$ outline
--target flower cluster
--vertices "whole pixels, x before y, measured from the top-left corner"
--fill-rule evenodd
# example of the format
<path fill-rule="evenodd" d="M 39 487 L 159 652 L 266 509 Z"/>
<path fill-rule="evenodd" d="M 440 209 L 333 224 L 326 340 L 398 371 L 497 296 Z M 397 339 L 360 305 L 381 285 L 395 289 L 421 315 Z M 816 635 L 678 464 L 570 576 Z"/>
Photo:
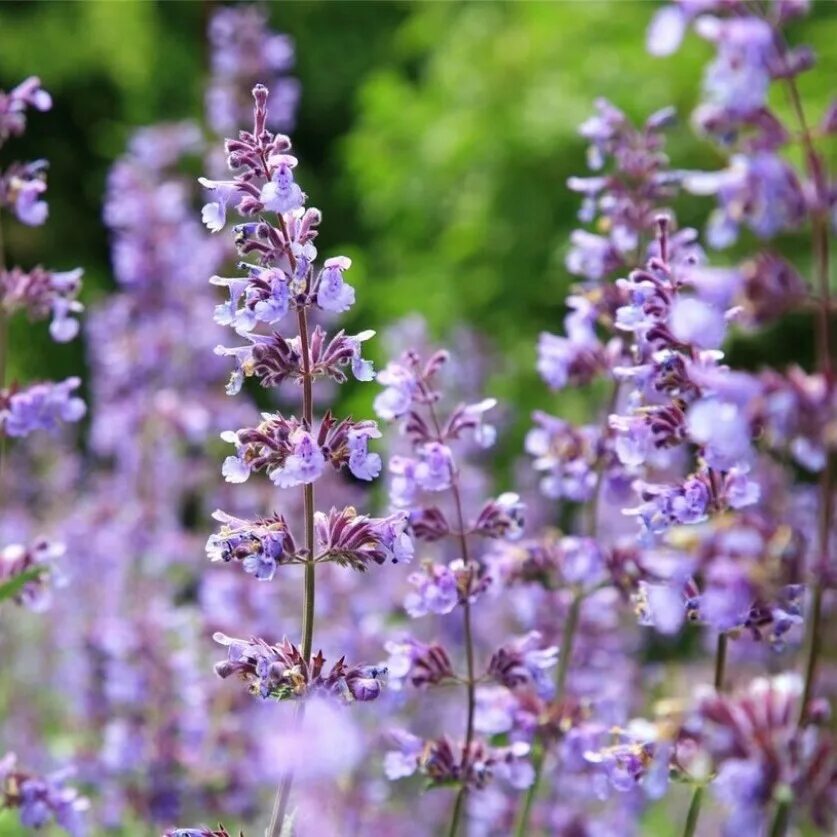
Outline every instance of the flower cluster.
<path fill-rule="evenodd" d="M 28 829 L 39 829 L 53 822 L 73 837 L 82 837 L 87 833 L 86 814 L 90 802 L 65 783 L 73 771 L 64 770 L 42 777 L 17 767 L 17 759 L 14 753 L 7 753 L 0 761 L 0 811 L 7 809 L 18 809 L 21 826 Z"/>
<path fill-rule="evenodd" d="M 819 370 L 740 372 L 726 364 L 722 346 L 734 329 L 756 330 L 795 309 L 810 310 L 808 287 L 795 266 L 776 249 L 757 251 L 738 266 L 711 267 L 694 229 L 678 229 L 669 204 L 679 190 L 718 198 L 705 235 L 710 248 L 729 247 L 745 228 L 763 240 L 799 228 L 810 218 L 820 266 L 820 305 L 827 312 L 827 194 L 824 161 L 805 122 L 786 126 L 770 108 L 768 89 L 774 81 L 787 85 L 796 117 L 802 112 L 794 78 L 813 64 L 808 50 L 788 48 L 781 30 L 807 3 L 773 3 L 762 15 L 737 2 L 680 3 L 660 9 L 649 31 L 649 48 L 658 55 L 674 52 L 689 23 L 718 50 L 704 78 L 705 101 L 694 114 L 694 123 L 730 156 L 722 172 L 668 172 L 659 130 L 672 119 L 669 109 L 656 114 L 637 132 L 617 109 L 602 100 L 581 133 L 592 143 L 587 160 L 598 170 L 613 160 L 610 175 L 570 180 L 569 187 L 585 196 L 581 217 L 609 234 L 574 232 L 566 267 L 585 280 L 569 299 L 564 336 L 541 335 L 537 370 L 552 389 L 584 386 L 604 376 L 613 387 L 603 423 L 579 426 L 539 412 L 526 441 L 544 496 L 591 504 L 569 523 L 586 524 L 588 537 L 550 534 L 494 551 L 490 572 L 509 590 L 534 587 L 551 599 L 571 593 L 561 630 L 563 641 L 558 688 L 561 699 L 514 705 L 495 699 L 484 715 L 498 730 L 533 730 L 536 774 L 550 761 L 538 753 L 557 751 L 564 785 L 578 776 L 607 776 L 608 785 L 626 797 L 657 798 L 665 792 L 670 768 L 686 782 L 710 785 L 729 804 L 729 833 L 784 828 L 781 819 L 816 798 L 823 826 L 832 824 L 830 749 L 818 749 L 810 725 L 817 647 L 813 642 L 805 689 L 796 688 L 796 709 L 763 693 L 754 700 L 724 697 L 727 653 L 756 658 L 753 641 L 779 652 L 800 646 L 807 589 L 813 578 L 813 631 L 816 627 L 830 543 L 832 485 L 827 466 L 833 444 L 834 386 L 829 364 L 829 312 L 819 317 Z M 688 622 L 707 626 L 717 638 L 714 697 L 696 714 L 655 724 L 628 720 L 633 709 L 580 690 L 589 663 L 583 654 L 589 631 L 603 650 L 607 641 L 598 602 L 632 603 L 641 624 L 674 635 Z M 807 488 L 795 488 L 791 462 L 821 476 L 819 525 L 813 527 Z M 781 152 L 800 131 L 806 168 L 798 172 Z M 529 794 L 516 820 L 521 835 L 538 812 Z M 695 827 L 702 791 L 697 789 L 688 828 Z M 551 620 L 540 616 L 535 626 L 547 636 Z M 782 727 L 782 744 L 772 737 L 775 725 Z M 792 753 L 781 768 L 779 751 Z"/>
<path fill-rule="evenodd" d="M 224 229 L 228 213 L 234 211 L 246 219 L 232 230 L 243 275 L 239 278 L 212 277 L 211 284 L 227 288 L 230 299 L 216 307 L 215 321 L 247 340 L 245 347 L 216 347 L 216 355 L 234 358 L 235 367 L 226 393 L 239 394 L 245 379 L 253 377 L 270 389 L 288 380 L 298 383 L 303 394 L 300 417 L 267 411 L 258 426 L 223 432 L 222 438 L 235 446 L 235 454 L 227 457 L 221 471 L 228 482 L 241 483 L 262 470 L 278 488 L 302 487 L 303 513 L 251 520 L 215 513 L 224 526 L 208 540 L 207 551 L 214 560 L 241 562 L 245 571 L 264 581 L 273 579 L 279 567 L 292 563 L 304 566 L 305 600 L 300 645 L 285 640 L 274 646 L 259 638 L 246 642 L 215 635 L 229 650 L 229 659 L 215 668 L 222 677 L 239 674 L 255 695 L 276 700 L 328 697 L 343 703 L 372 701 L 380 695 L 388 673 L 382 665 L 347 665 L 342 657 L 327 670 L 322 653 L 313 654 L 315 567 L 330 562 L 362 571 L 374 564 L 409 561 L 413 553 L 404 512 L 378 518 L 360 514 L 354 506 L 334 507 L 327 513 L 315 510 L 314 487 L 326 483 L 327 470 L 346 471 L 362 483 L 376 479 L 382 467 L 380 455 L 370 450 L 370 441 L 381 437 L 374 421 L 339 420 L 330 410 L 315 418 L 314 387 L 319 380 L 345 381 L 347 366 L 358 381 L 373 379 L 372 364 L 361 356 L 361 345 L 375 334 L 369 330 L 353 336 L 340 331 L 330 337 L 324 327 L 309 320 L 345 312 L 355 301 L 354 289 L 344 279 L 352 261 L 342 256 L 328 258 L 318 270 L 316 242 L 321 212 L 305 206 L 306 196 L 295 180 L 296 161 L 288 137 L 270 132 L 268 110 L 271 98 L 265 85 L 253 87 L 254 128 L 226 141 L 227 162 L 233 176 L 226 180 L 199 179 L 210 198 L 201 215 L 210 232 Z M 287 789 L 298 766 L 288 759 L 269 833 L 278 835 L 286 819 Z M 297 333 L 288 335 L 283 326 L 292 317 Z M 295 519 L 301 519 L 301 532 L 292 532 Z"/>
<path fill-rule="evenodd" d="M 390 456 L 388 467 L 391 505 L 409 514 L 409 530 L 427 551 L 432 544 L 440 558 L 423 557 L 420 568 L 406 579 L 413 588 L 404 601 L 405 611 L 414 619 L 430 614 L 444 615 L 459 611 L 463 618 L 466 674 L 456 674 L 450 650 L 441 641 L 427 643 L 408 635 L 386 644 L 390 657 L 388 667 L 396 689 L 407 683 L 419 689 L 448 683 L 466 687 L 467 722 L 464 740 L 457 742 L 445 737 L 423 740 L 404 730 L 391 733 L 395 748 L 384 758 L 387 776 L 394 780 L 420 771 L 436 787 L 454 786 L 458 793 L 451 824 L 452 834 L 459 826 L 467 794 L 484 790 L 495 775 L 504 778 L 514 788 L 526 788 L 533 780 L 529 743 L 521 740 L 498 748 L 477 737 L 475 719 L 485 682 L 509 692 L 531 689 L 544 693 L 551 690 L 547 671 L 556 664 L 557 648 L 546 646 L 537 631 L 507 642 L 493 652 L 480 675 L 475 658 L 472 610 L 493 584 L 484 558 L 477 550 L 478 538 L 496 542 L 516 539 L 522 534 L 524 507 L 517 494 L 509 492 L 476 503 L 478 511 L 470 517 L 463 501 L 462 468 L 467 464 L 454 452 L 458 448 L 481 450 L 493 444 L 496 433 L 484 417 L 495 405 L 494 399 L 456 405 L 442 412 L 446 395 L 440 378 L 450 357 L 440 350 L 425 359 L 412 349 L 387 365 L 377 378 L 383 389 L 375 399 L 375 410 L 381 418 L 398 421 L 410 450 Z"/>
<path fill-rule="evenodd" d="M 237 6 L 221 7 L 213 14 L 208 27 L 208 37 L 211 54 L 211 76 L 206 94 L 207 121 L 214 133 L 221 135 L 235 131 L 242 122 L 248 118 L 250 107 L 246 93 L 258 82 L 266 83 L 271 92 L 269 103 L 269 127 L 273 130 L 289 131 L 293 128 L 300 92 L 299 82 L 289 75 L 295 61 L 294 44 L 289 36 L 269 30 L 265 10 L 256 6 Z"/>
<path fill-rule="evenodd" d="M 27 271 L 19 267 L 7 267 L 0 248 L 0 322 L 4 323 L 17 312 L 25 312 L 33 322 L 51 316 L 50 333 L 55 342 L 68 342 L 78 334 L 78 322 L 72 317 L 83 309 L 77 298 L 81 285 L 81 269 L 60 272 L 48 270 L 39 266 Z M 60 422 L 76 422 L 85 414 L 84 403 L 70 393 L 80 384 L 76 377 L 58 384 L 41 383 L 22 390 L 17 386 L 8 387 L 4 379 L 0 379 L 0 425 L 3 433 L 12 436 L 24 436 L 37 429 L 52 429 Z M 46 160 L 28 163 L 13 163 L 0 173 L 0 211 L 12 212 L 22 224 L 38 227 L 47 220 L 48 207 L 43 195 L 46 190 Z M 0 91 L 0 147 L 11 137 L 18 137 L 25 131 L 27 107 L 46 112 L 52 106 L 51 96 L 42 89 L 38 78 L 30 77 L 8 93 Z M 8 341 L 7 328 L 3 325 L 1 340 Z"/>
<path fill-rule="evenodd" d="M 27 546 L 16 544 L 7 545 L 0 552 L 0 599 L 12 594 L 16 602 L 36 611 L 44 610 L 50 603 L 50 589 L 54 584 L 57 576 L 55 562 L 65 553 L 65 547 L 42 538 Z"/>
<path fill-rule="evenodd" d="M 262 640 L 243 641 L 216 632 L 215 641 L 229 648 L 228 659 L 216 665 L 215 670 L 220 677 L 238 676 L 246 682 L 250 691 L 259 697 L 283 700 L 304 698 L 319 692 L 337 697 L 347 702 L 374 700 L 379 696 L 386 680 L 387 668 L 380 666 L 347 666 L 342 658 L 327 670 L 321 652 L 309 659 L 305 659 L 298 648 L 286 639 L 276 645 L 269 645 Z"/>

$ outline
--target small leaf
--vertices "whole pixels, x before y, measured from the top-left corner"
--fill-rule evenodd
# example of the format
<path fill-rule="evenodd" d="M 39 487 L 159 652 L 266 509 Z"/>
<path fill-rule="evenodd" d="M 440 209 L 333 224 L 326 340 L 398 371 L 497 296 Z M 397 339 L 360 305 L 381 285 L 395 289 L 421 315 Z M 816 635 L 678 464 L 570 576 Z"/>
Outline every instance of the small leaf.
<path fill-rule="evenodd" d="M 0 602 L 18 595 L 26 584 L 37 579 L 42 573 L 46 571 L 47 567 L 33 567 L 0 585 Z"/>

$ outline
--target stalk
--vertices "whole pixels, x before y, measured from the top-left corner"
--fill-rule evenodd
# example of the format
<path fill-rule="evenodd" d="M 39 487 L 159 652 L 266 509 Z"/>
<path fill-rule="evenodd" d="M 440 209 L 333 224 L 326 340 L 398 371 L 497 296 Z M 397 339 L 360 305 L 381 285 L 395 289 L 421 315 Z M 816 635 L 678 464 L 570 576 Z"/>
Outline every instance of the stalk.
<path fill-rule="evenodd" d="M 467 764 L 474 735 L 474 720 L 476 704 L 475 692 L 476 684 L 473 635 L 472 631 L 470 602 L 466 596 L 463 606 L 463 620 L 467 673 L 467 709 L 466 732 L 462 752 L 461 765 L 463 774 Z M 471 562 L 468 546 L 467 535 L 457 472 L 451 468 L 451 492 L 454 500 L 461 557 L 466 568 L 470 566 Z M 449 837 L 456 837 L 463 817 L 468 790 L 464 780 L 457 794 L 448 831 Z M 442 429 L 432 401 L 429 405 L 429 412 L 438 440 L 442 443 Z"/>
<path fill-rule="evenodd" d="M 832 385 L 832 354 L 833 348 L 830 321 L 829 250 L 828 218 L 826 213 L 827 199 L 826 177 L 822 162 L 816 151 L 795 80 L 792 76 L 786 81 L 790 102 L 798 123 L 804 151 L 807 172 L 816 189 L 817 205 L 812 214 L 812 247 L 815 257 L 819 304 L 819 315 L 816 319 L 817 327 L 817 367 L 824 377 L 829 392 Z M 804 723 L 808 706 L 814 690 L 821 647 L 823 588 L 822 575 L 827 564 L 831 523 L 831 496 L 833 488 L 833 468 L 829 455 L 820 480 L 820 509 L 818 531 L 818 559 L 814 574 L 811 610 L 807 640 L 804 689 L 799 714 L 799 724 Z M 788 817 L 780 805 L 776 818 Z"/>
<path fill-rule="evenodd" d="M 725 670 L 727 655 L 728 637 L 725 632 L 721 632 L 718 636 L 715 658 L 714 675 L 713 682 L 716 692 L 723 692 Z M 700 815 L 704 793 L 704 785 L 700 784 L 695 787 L 683 831 L 683 837 L 694 837 Z"/>
<path fill-rule="evenodd" d="M 563 699 L 570 660 L 578 625 L 583 593 L 577 590 L 573 597 L 568 614 L 564 632 L 556 677 L 556 685 L 555 702 L 559 703 Z M 533 759 L 534 779 L 527 791 L 515 831 L 516 837 L 526 837 L 529 833 L 529 821 L 540 783 L 547 752 L 547 748 L 542 743 Z"/>
<path fill-rule="evenodd" d="M 0 389 L 4 388 L 6 384 L 8 345 L 8 318 L 4 307 L 0 303 Z M 6 447 L 6 434 L 4 429 L 0 429 L 0 498 L 2 498 Z M 4 272 L 6 268 L 2 223 L 2 215 L 0 215 L 0 272 Z"/>
<path fill-rule="evenodd" d="M 564 631 L 556 678 L 556 703 L 563 699 L 568 671 L 577 629 L 583 595 L 582 591 L 576 591 L 571 602 Z M 540 783 L 546 756 L 546 747 L 541 743 L 533 757 L 534 781 L 527 791 L 515 831 L 516 837 L 526 837 L 529 821 Z M 602 489 L 605 460 L 604 455 L 600 452 L 596 468 L 596 482 L 587 517 L 587 528 L 591 537 L 595 537 L 597 528 L 599 503 Z M 614 411 L 618 402 L 621 382 L 614 380 L 606 405 L 602 427 L 603 436 L 607 434 L 609 417 Z"/>
<path fill-rule="evenodd" d="M 304 588 L 301 653 L 306 663 L 311 659 L 315 611 L 315 575 L 314 488 L 312 483 L 303 485 L 304 522 L 307 557 L 304 567 Z M 307 311 L 303 306 L 296 309 L 302 358 L 303 380 L 303 419 L 308 431 L 313 429 L 313 397 Z M 285 820 L 294 778 L 293 771 L 289 769 L 283 776 L 277 789 L 270 822 L 265 833 L 266 837 L 280 837 Z M 295 709 L 293 724 L 297 729 L 304 716 L 304 705 L 300 702 Z M 291 267 L 295 270 L 295 259 L 288 250 Z M 287 232 L 280 214 L 280 226 L 287 238 Z"/>
<path fill-rule="evenodd" d="M 775 816 L 770 831 L 770 837 L 784 837 L 788 827 L 790 819 L 790 812 L 791 810 L 789 801 L 783 801 L 778 804 Z"/>
<path fill-rule="evenodd" d="M 703 785 L 698 785 L 695 789 L 689 809 L 683 833 L 683 837 L 694 837 L 700 812 L 704 791 Z"/>

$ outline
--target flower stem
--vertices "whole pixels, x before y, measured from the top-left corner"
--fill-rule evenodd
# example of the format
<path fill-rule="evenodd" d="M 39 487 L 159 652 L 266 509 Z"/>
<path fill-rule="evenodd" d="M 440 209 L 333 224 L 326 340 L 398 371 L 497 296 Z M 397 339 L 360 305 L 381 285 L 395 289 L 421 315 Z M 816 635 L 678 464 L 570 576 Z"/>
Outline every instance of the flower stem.
<path fill-rule="evenodd" d="M 471 611 L 469 598 L 467 594 L 463 603 L 463 622 L 467 672 L 467 709 L 466 732 L 462 750 L 461 764 L 462 782 L 456 797 L 448 833 L 449 837 L 456 837 L 463 817 L 468 790 L 465 773 L 467 769 L 474 735 L 474 721 L 476 705 L 476 683 L 473 636 L 471 622 Z M 453 498 L 457 520 L 457 536 L 459 540 L 461 557 L 466 568 L 470 567 L 471 562 L 468 545 L 465 522 L 457 471 L 451 464 L 451 493 Z M 438 441 L 444 443 L 442 428 L 432 401 L 428 403 L 429 413 Z"/>
<path fill-rule="evenodd" d="M 558 667 L 556 675 L 556 688 L 554 701 L 557 705 L 563 699 L 573 646 L 578 626 L 583 595 L 582 591 L 576 591 L 573 596 L 564 629 Z M 547 747 L 542 742 L 533 758 L 534 778 L 532 783 L 527 790 L 523 805 L 515 830 L 516 837 L 526 837 L 529 833 L 529 821 L 537 794 L 547 753 Z"/>
<path fill-rule="evenodd" d="M 5 308 L 0 305 L 0 391 L 6 387 L 6 379 L 8 356 L 8 318 Z M 0 499 L 2 499 L 6 446 L 6 435 L 5 428 L 0 428 Z M 5 254 L 2 223 L 2 213 L 0 213 L 0 273 L 5 272 Z"/>
<path fill-rule="evenodd" d="M 795 79 L 789 74 L 787 85 L 791 105 L 798 123 L 805 153 L 806 169 L 816 191 L 816 204 L 811 214 L 812 230 L 812 247 L 815 258 L 819 306 L 819 315 L 817 319 L 817 367 L 823 376 L 829 397 L 832 385 L 832 355 L 833 347 L 831 334 L 828 194 L 827 177 L 821 156 L 817 154 Z M 809 704 L 814 691 L 821 644 L 823 597 L 823 575 L 827 567 L 832 513 L 833 469 L 830 453 L 826 452 L 826 462 L 820 478 L 820 509 L 818 531 L 818 554 L 814 574 L 811 608 L 806 645 L 805 682 L 799 714 L 799 724 L 804 723 Z M 776 819 L 783 810 L 781 804 Z"/>
<path fill-rule="evenodd" d="M 713 682 L 715 690 L 720 693 L 724 691 L 724 679 L 727 656 L 728 636 L 725 632 L 721 632 L 718 636 L 716 649 Z M 692 837 L 695 833 L 700 814 L 704 793 L 704 785 L 697 785 L 694 790 L 683 832 L 683 837 Z"/>
<path fill-rule="evenodd" d="M 727 653 L 728 637 L 725 632 L 721 632 L 718 637 L 715 660 L 714 677 L 713 682 L 715 690 L 719 692 L 725 691 L 723 687 Z"/>
<path fill-rule="evenodd" d="M 304 567 L 304 588 L 301 655 L 307 663 L 311 658 L 315 612 L 315 571 L 314 488 L 312 482 L 303 486 L 305 541 L 307 556 Z M 299 307 L 297 313 L 302 358 L 303 380 L 303 419 L 307 430 L 311 433 L 313 426 L 313 400 L 310 351 L 306 308 Z M 275 798 L 270 822 L 265 837 L 280 837 L 285 819 L 294 777 L 291 769 L 282 776 Z M 296 708 L 293 726 L 298 728 L 304 713 L 304 705 L 300 703 Z"/>
<path fill-rule="evenodd" d="M 695 789 L 688 812 L 683 833 L 683 837 L 694 837 L 700 812 L 704 791 L 703 785 L 698 785 Z"/>
<path fill-rule="evenodd" d="M 783 837 L 786 833 L 789 824 L 791 807 L 789 801 L 783 801 L 778 804 L 770 831 L 770 837 Z"/>
<path fill-rule="evenodd" d="M 604 454 L 605 439 L 609 431 L 609 417 L 617 407 L 620 391 L 620 381 L 614 379 L 605 407 L 602 428 L 601 448 L 596 465 L 596 481 L 587 516 L 587 527 L 590 537 L 595 537 L 597 532 L 599 505 L 603 487 L 606 458 Z M 555 702 L 560 702 L 563 698 L 567 676 L 583 598 L 582 591 L 575 591 L 565 625 L 556 678 L 556 687 Z M 542 741 L 536 748 L 533 758 L 534 778 L 532 784 L 527 790 L 515 831 L 516 837 L 526 837 L 532 809 L 536 798 L 546 756 L 546 747 Z"/>

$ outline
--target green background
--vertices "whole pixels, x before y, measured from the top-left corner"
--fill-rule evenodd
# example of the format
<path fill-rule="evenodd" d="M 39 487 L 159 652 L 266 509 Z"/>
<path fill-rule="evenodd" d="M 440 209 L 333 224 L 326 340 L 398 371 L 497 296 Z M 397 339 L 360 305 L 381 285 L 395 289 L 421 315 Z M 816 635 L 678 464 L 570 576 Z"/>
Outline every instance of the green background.
<path fill-rule="evenodd" d="M 576 417 L 584 415 L 589 393 L 550 395 L 534 373 L 535 342 L 541 329 L 560 330 L 570 278 L 563 267 L 569 232 L 577 225 L 578 196 L 565 190 L 567 176 L 585 173 L 584 146 L 576 131 L 597 96 L 605 96 L 637 119 L 672 103 L 682 118 L 669 137 L 673 167 L 717 169 L 724 158 L 692 134 L 687 118 L 698 99 L 702 69 L 712 48 L 691 35 L 677 56 L 659 60 L 645 54 L 643 34 L 656 4 L 626 0 L 620 2 L 409 3 L 303 2 L 270 4 L 272 25 L 295 39 L 302 99 L 294 138 L 302 186 L 324 213 L 320 251 L 351 255 L 358 300 L 346 328 L 383 328 L 409 312 L 423 313 L 438 339 L 463 322 L 490 336 L 495 348 L 488 390 L 510 405 L 514 419 L 496 460 L 503 465 L 518 455 L 531 410 L 540 407 Z M 207 67 L 205 23 L 215 4 L 194 2 L 0 2 L 0 88 L 7 89 L 29 74 L 38 74 L 56 102 L 52 112 L 32 115 L 26 137 L 0 150 L 0 166 L 15 158 L 48 157 L 50 220 L 38 229 L 5 224 L 8 261 L 27 266 L 40 262 L 57 269 L 84 266 L 86 304 L 114 290 L 101 208 L 106 172 L 135 128 L 155 122 L 201 116 Z M 810 119 L 818 121 L 832 94 L 837 71 L 837 3 L 815 2 L 812 16 L 790 27 L 792 41 L 812 43 L 819 56 L 819 66 L 800 80 Z M 84 372 L 82 342 L 59 347 L 49 341 L 44 325 L 33 328 L 18 318 L 12 332 L 11 377 L 57 377 Z M 798 314 L 762 335 L 734 340 L 731 360 L 745 366 L 797 362 L 810 366 L 813 333 L 808 317 Z M 689 197 L 676 204 L 681 223 L 701 226 L 710 204 Z M 804 273 L 810 262 L 803 234 L 778 243 Z M 372 387 L 347 395 L 355 414 L 368 415 Z M 729 262 L 751 251 L 755 243 L 744 235 L 738 247 L 718 259 Z M 650 815 L 648 833 L 667 834 L 662 811 Z M 0 818 L 0 835 L 17 834 L 8 815 Z M 775 108 L 785 113 L 786 102 L 777 94 Z"/>

